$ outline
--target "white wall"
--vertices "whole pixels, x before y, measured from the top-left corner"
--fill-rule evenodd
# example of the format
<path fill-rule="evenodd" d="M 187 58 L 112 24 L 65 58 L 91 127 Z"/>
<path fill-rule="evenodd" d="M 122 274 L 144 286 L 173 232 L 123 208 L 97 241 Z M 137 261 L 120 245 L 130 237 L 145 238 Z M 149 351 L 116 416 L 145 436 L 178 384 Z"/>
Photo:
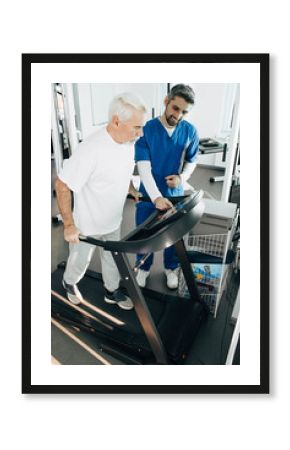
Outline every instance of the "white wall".
<path fill-rule="evenodd" d="M 135 93 L 142 97 L 147 107 L 148 113 L 147 117 L 149 120 L 152 116 L 152 107 L 155 107 L 155 116 L 162 114 L 164 107 L 164 101 L 167 87 L 166 83 L 99 83 L 85 84 L 83 83 L 78 85 L 82 132 L 83 139 L 93 132 L 100 125 L 107 122 L 108 110 L 109 104 L 113 97 L 119 93 L 127 91 Z M 224 107 L 228 84 L 218 83 L 190 83 L 196 95 L 196 102 L 194 106 L 187 117 L 187 120 L 196 126 L 200 137 L 218 137 L 222 126 L 222 120 L 224 116 Z M 198 164 L 223 166 L 221 159 L 220 154 L 211 154 L 209 155 L 198 155 Z"/>
<path fill-rule="evenodd" d="M 140 96 L 144 101 L 148 111 L 147 117 L 149 120 L 152 116 L 152 108 L 155 108 L 155 116 L 160 114 L 163 109 L 163 101 L 166 94 L 167 83 L 123 83 L 109 84 L 93 83 L 91 84 L 78 84 L 80 112 L 81 116 L 82 134 L 83 139 L 93 132 L 100 125 L 107 122 L 109 104 L 115 95 L 122 92 L 131 92 Z"/>
<path fill-rule="evenodd" d="M 81 119 L 82 135 L 82 139 L 86 138 L 89 135 L 96 129 L 93 125 L 92 106 L 91 99 L 91 95 L 90 84 L 86 83 L 80 83 L 77 85 L 79 96 L 79 104 Z"/>
<path fill-rule="evenodd" d="M 189 85 L 193 88 L 195 95 L 195 104 L 187 117 L 187 120 L 195 125 L 198 131 L 200 138 L 204 138 L 208 137 L 213 138 L 217 137 L 219 134 L 223 112 L 224 99 L 226 94 L 227 84 L 219 83 L 193 83 Z M 209 165 L 216 166 L 216 154 L 211 154 L 207 155 L 198 155 L 198 164 Z"/>
<path fill-rule="evenodd" d="M 195 104 L 186 118 L 197 127 L 200 138 L 210 137 L 213 138 L 218 134 L 219 130 L 226 87 L 228 85 L 221 83 L 194 83 L 190 84 L 195 93 Z"/>

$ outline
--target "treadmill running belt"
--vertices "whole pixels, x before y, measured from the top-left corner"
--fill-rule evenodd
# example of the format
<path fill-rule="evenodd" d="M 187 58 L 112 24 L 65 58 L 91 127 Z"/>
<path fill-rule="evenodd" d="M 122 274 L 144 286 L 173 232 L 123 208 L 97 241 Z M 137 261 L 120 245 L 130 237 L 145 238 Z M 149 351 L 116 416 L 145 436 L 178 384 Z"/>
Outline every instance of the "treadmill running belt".
<path fill-rule="evenodd" d="M 116 305 L 108 304 L 104 301 L 104 292 L 100 274 L 88 271 L 78 285 L 86 303 L 79 305 L 89 316 L 85 316 L 76 309 L 68 306 L 63 302 L 52 296 L 52 314 L 68 323 L 75 324 L 75 320 L 80 320 L 84 328 L 88 331 L 93 331 L 92 328 L 98 329 L 98 334 L 109 340 L 121 345 L 127 350 L 138 355 L 148 361 L 151 350 L 137 316 L 134 310 L 127 311 L 123 310 Z M 200 322 L 205 310 L 197 303 L 188 298 L 183 298 L 164 294 L 144 288 L 142 291 L 154 322 L 159 332 L 162 341 L 172 362 L 181 363 L 192 343 Z M 61 265 L 52 275 L 51 289 L 66 299 L 65 291 L 62 285 L 62 280 L 64 269 Z"/>
<path fill-rule="evenodd" d="M 127 311 L 120 308 L 115 304 L 109 304 L 104 301 L 104 290 L 100 275 L 95 278 L 90 277 L 92 276 L 86 274 L 82 280 L 78 284 L 79 289 L 83 296 L 84 300 L 105 313 L 107 313 L 114 318 L 121 322 L 120 327 L 130 333 L 131 332 L 135 334 L 144 334 L 137 316 L 134 310 Z M 158 322 L 164 313 L 166 303 L 163 300 L 155 301 L 151 298 L 146 298 L 149 309 L 155 322 Z M 66 298 L 65 290 L 62 285 L 63 269 L 59 268 L 52 275 L 51 288 L 62 296 Z M 82 309 L 84 309 L 90 313 L 102 319 L 102 314 L 99 314 L 89 307 L 85 305 L 80 305 Z M 110 324 L 117 325 L 109 319 L 105 320 L 105 322 Z"/>

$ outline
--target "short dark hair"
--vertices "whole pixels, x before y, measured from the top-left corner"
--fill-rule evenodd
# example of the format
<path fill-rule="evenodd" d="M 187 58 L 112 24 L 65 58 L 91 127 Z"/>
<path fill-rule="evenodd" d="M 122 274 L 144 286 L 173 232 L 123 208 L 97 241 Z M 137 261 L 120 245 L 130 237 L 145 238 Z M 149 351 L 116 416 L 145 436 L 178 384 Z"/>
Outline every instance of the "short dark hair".
<path fill-rule="evenodd" d="M 193 105 L 195 102 L 195 94 L 192 88 L 188 85 L 180 84 L 176 84 L 178 85 L 173 86 L 168 94 L 168 99 L 169 101 L 173 99 L 173 98 L 177 96 L 182 98 L 188 103 Z"/>

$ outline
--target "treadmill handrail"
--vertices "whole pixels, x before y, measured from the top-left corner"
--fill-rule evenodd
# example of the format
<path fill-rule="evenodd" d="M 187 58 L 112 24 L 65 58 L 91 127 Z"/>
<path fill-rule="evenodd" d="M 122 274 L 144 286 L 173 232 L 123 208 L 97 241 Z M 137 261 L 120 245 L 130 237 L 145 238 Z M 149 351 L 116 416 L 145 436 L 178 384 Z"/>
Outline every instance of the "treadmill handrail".
<path fill-rule="evenodd" d="M 80 233 L 79 238 L 80 241 L 95 245 L 96 246 L 105 247 L 106 241 L 103 241 L 95 238 L 91 236 L 85 236 L 81 234 Z"/>
<path fill-rule="evenodd" d="M 181 201 L 186 199 L 190 197 L 190 195 L 185 195 L 183 196 L 174 196 L 176 197 L 168 196 L 164 196 L 164 198 L 168 199 L 174 205 L 180 202 Z M 145 202 L 149 202 L 153 203 L 150 197 L 148 196 L 143 196 L 139 197 L 139 199 L 140 202 L 144 201 Z M 127 195 L 127 199 L 130 199 L 135 200 L 135 198 L 133 195 L 129 194 Z"/>
<path fill-rule="evenodd" d="M 170 217 L 162 223 L 156 223 L 155 233 L 153 227 L 151 236 L 133 240 L 133 237 L 145 230 L 144 233 L 146 236 L 146 225 L 150 223 L 157 215 L 167 213 L 171 210 L 161 211 L 156 209 L 148 219 L 119 241 L 103 241 L 96 239 L 91 236 L 81 236 L 80 240 L 102 247 L 106 250 L 113 252 L 135 253 L 150 253 L 159 251 L 172 245 L 179 240 L 197 224 L 201 217 L 204 211 L 204 205 L 201 200 L 203 196 L 203 191 L 197 191 L 193 194 L 182 198 L 188 200 L 183 209 L 177 210 L 175 216 Z"/>

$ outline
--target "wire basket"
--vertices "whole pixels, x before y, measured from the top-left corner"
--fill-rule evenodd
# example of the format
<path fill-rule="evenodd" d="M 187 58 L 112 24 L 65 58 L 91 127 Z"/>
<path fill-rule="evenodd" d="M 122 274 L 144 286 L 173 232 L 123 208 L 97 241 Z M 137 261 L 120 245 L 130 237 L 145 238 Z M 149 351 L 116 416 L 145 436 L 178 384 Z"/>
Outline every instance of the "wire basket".
<path fill-rule="evenodd" d="M 221 234 L 199 235 L 188 234 L 184 239 L 186 250 L 196 252 L 196 262 L 191 264 L 192 268 L 198 287 L 201 298 L 208 306 L 212 314 L 216 316 L 217 310 L 223 290 L 225 274 L 225 263 L 229 240 L 229 234 Z M 179 274 L 179 283 L 178 294 L 183 297 L 189 296 L 187 285 L 182 272 L 180 269 Z M 221 258 L 221 264 L 217 264 L 205 262 L 198 262 L 198 254 L 207 255 Z"/>

